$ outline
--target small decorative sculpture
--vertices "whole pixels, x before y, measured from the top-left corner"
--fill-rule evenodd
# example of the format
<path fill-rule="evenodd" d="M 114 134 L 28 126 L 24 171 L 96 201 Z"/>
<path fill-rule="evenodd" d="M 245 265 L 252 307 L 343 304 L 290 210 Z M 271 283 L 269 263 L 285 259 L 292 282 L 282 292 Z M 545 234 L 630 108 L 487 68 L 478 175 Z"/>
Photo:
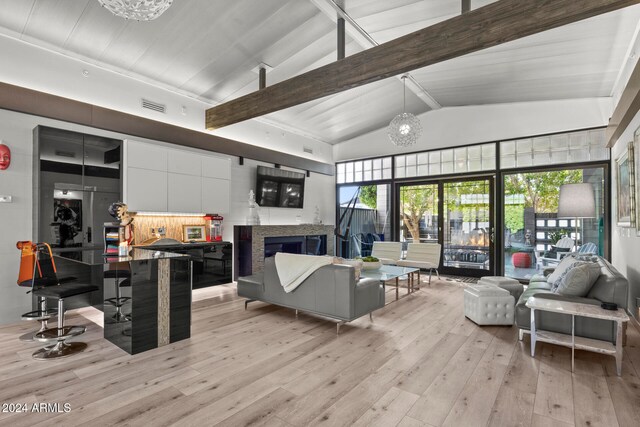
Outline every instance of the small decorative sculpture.
<path fill-rule="evenodd" d="M 11 158 L 11 153 L 10 148 L 6 145 L 1 143 L 1 140 L 0 142 L 0 170 L 5 170 L 10 166 Z"/>
<path fill-rule="evenodd" d="M 129 213 L 128 207 L 125 203 L 121 202 L 114 202 L 108 207 L 108 212 L 111 216 L 120 221 L 120 225 L 124 226 L 128 225 L 132 223 L 133 219 Z"/>
<path fill-rule="evenodd" d="M 249 205 L 249 214 L 246 218 L 246 225 L 260 225 L 260 219 L 258 211 L 258 206 L 255 200 L 255 195 L 253 190 L 250 190 L 248 203 Z"/>
<path fill-rule="evenodd" d="M 120 226 L 124 227 L 121 244 L 126 243 L 125 247 L 132 245 L 134 241 L 133 224 L 133 217 L 129 213 L 128 208 L 126 204 L 122 202 L 115 202 L 110 205 L 108 209 L 108 213 L 114 218 L 120 221 Z"/>

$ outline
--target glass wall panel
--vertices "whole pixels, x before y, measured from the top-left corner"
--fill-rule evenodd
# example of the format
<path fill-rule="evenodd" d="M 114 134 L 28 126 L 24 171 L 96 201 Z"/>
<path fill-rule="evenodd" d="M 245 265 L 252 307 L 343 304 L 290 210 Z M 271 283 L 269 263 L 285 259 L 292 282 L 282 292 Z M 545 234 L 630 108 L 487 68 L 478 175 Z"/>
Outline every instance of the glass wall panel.
<path fill-rule="evenodd" d="M 405 243 L 410 242 L 426 242 L 437 243 L 438 239 L 438 184 L 427 184 L 425 185 L 404 185 L 400 187 L 400 204 L 399 208 L 400 230 L 400 241 Z"/>
<path fill-rule="evenodd" d="M 596 129 L 594 130 L 572 132 L 531 138 L 527 138 L 514 141 L 504 141 L 500 143 L 501 153 L 501 169 L 508 169 L 518 167 L 540 166 L 551 164 L 580 163 L 592 161 L 604 161 L 609 159 L 609 151 L 605 146 L 605 138 L 604 129 Z"/>
<path fill-rule="evenodd" d="M 535 274 L 541 274 L 545 268 L 556 266 L 565 255 L 572 251 L 582 251 L 603 255 L 604 240 L 605 171 L 603 167 L 585 168 L 508 174 L 504 176 L 504 257 L 505 275 L 519 279 L 529 279 Z M 596 216 L 589 218 L 558 218 L 559 189 L 562 184 L 589 182 L 593 185 L 596 208 Z"/>
<path fill-rule="evenodd" d="M 490 254 L 491 212 L 490 204 L 491 184 L 488 179 L 454 182 L 445 182 L 443 188 L 444 227 L 443 234 L 443 266 L 459 269 L 486 270 L 491 268 Z"/>
<path fill-rule="evenodd" d="M 383 158 L 362 160 L 340 163 L 336 164 L 336 184 L 351 183 L 355 183 L 359 182 L 386 179 L 391 179 L 391 157 Z"/>
<path fill-rule="evenodd" d="M 370 255 L 374 241 L 391 240 L 390 215 L 391 202 L 390 197 L 390 184 L 361 186 L 356 185 L 350 186 L 340 186 L 338 190 L 339 212 L 339 222 L 338 231 L 340 235 L 337 239 L 338 245 L 337 252 L 340 256 L 348 258 L 362 257 Z"/>

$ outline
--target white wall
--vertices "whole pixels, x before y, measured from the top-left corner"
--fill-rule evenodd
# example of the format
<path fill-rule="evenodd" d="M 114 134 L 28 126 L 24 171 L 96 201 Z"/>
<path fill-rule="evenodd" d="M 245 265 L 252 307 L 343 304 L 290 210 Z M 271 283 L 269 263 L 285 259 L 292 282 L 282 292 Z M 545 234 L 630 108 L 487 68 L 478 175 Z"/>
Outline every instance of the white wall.
<path fill-rule="evenodd" d="M 263 120 L 254 119 L 211 132 L 206 131 L 204 127 L 205 110 L 214 105 L 187 96 L 151 85 L 134 78 L 103 69 L 91 64 L 56 53 L 0 34 L 0 52 L 2 52 L 2 65 L 0 69 L 0 81 L 81 101 L 202 132 L 208 133 L 283 152 L 324 162 L 332 162 L 332 149 L 330 145 L 271 125 Z M 167 105 L 167 113 L 163 114 L 141 108 L 141 97 Z M 304 147 L 312 148 L 313 154 L 303 152 Z M 83 77 L 83 70 L 89 71 L 88 77 Z M 183 105 L 186 109 L 186 114 L 181 113 Z"/>
<path fill-rule="evenodd" d="M 615 160 L 627 149 L 627 143 L 633 141 L 634 131 L 640 127 L 640 113 L 638 113 L 616 143 L 612 149 L 612 159 L 611 163 L 612 171 L 612 183 L 611 187 L 612 199 L 612 221 L 613 225 L 612 234 L 612 264 L 624 275 L 628 278 L 630 286 L 630 311 L 640 322 L 640 315 L 636 298 L 640 298 L 640 258 L 638 254 L 640 253 L 640 236 L 637 235 L 636 229 L 640 229 L 640 224 L 633 228 L 622 228 L 616 226 L 616 215 L 615 206 L 617 206 L 617 177 L 615 171 L 616 164 Z M 636 150 L 636 156 L 640 155 Z M 635 149 L 638 150 L 638 144 Z"/>
<path fill-rule="evenodd" d="M 0 323 L 15 322 L 19 321 L 21 314 L 31 310 L 30 299 L 25 293 L 26 289 L 17 287 L 17 283 L 20 254 L 15 245 L 18 240 L 31 240 L 32 230 L 32 133 L 29 117 L 0 110 L 0 139 L 10 147 L 12 155 L 10 168 L 0 172 L 0 195 L 11 195 L 14 203 L 0 203 L 0 295 Z"/>
<path fill-rule="evenodd" d="M 19 263 L 19 252 L 14 245 L 18 240 L 32 240 L 32 211 L 33 129 L 39 125 L 48 126 L 118 139 L 127 139 L 131 136 L 8 111 L 0 109 L 0 138 L 12 151 L 12 160 L 10 168 L 0 172 L 0 195 L 12 195 L 13 204 L 0 203 L 0 222 L 2 229 L 0 236 L 0 299 L 0 324 L 18 322 L 21 314 L 30 310 L 30 297 L 25 294 L 25 289 L 19 288 L 16 283 Z M 335 184 L 334 177 L 312 173 L 305 181 L 305 194 L 304 209 L 260 208 L 260 215 L 263 224 L 295 224 L 299 214 L 302 222 L 309 222 L 313 220 L 315 206 L 319 205 L 322 219 L 325 224 L 335 224 Z M 245 224 L 245 218 L 248 212 L 248 192 L 255 187 L 257 162 L 246 160 L 243 166 L 239 165 L 238 157 L 228 156 L 232 161 L 231 200 L 231 213 L 224 220 L 224 238 L 232 241 L 234 224 Z M 164 145 L 170 145 L 140 138 L 134 139 Z M 196 152 L 200 150 L 184 148 Z M 274 165 L 259 163 L 268 166 Z"/>
<path fill-rule="evenodd" d="M 423 127 L 423 134 L 416 145 L 405 148 L 396 147 L 389 140 L 385 129 L 378 130 L 335 145 L 333 151 L 334 161 L 338 161 L 368 157 L 442 148 L 484 142 L 594 127 L 606 126 L 612 110 L 611 98 L 591 98 L 587 99 L 532 102 L 460 107 L 450 107 L 432 111 L 419 116 Z"/>
<path fill-rule="evenodd" d="M 335 224 L 335 177 L 313 173 L 305 179 L 304 200 L 303 209 L 279 208 L 270 208 L 262 207 L 258 209 L 262 225 L 272 225 L 297 224 L 299 215 L 301 223 L 312 223 L 315 213 L 315 206 L 319 207 L 322 220 L 324 224 Z M 223 225 L 224 229 L 223 236 L 226 240 L 232 240 L 233 234 L 233 225 L 246 225 L 246 217 L 249 213 L 248 200 L 249 190 L 255 190 L 257 165 L 272 167 L 274 165 L 245 159 L 243 166 L 236 160 L 232 163 L 231 178 L 232 185 L 231 198 L 231 215 L 225 218 Z M 304 172 L 302 171 L 283 167 L 283 169 Z"/>

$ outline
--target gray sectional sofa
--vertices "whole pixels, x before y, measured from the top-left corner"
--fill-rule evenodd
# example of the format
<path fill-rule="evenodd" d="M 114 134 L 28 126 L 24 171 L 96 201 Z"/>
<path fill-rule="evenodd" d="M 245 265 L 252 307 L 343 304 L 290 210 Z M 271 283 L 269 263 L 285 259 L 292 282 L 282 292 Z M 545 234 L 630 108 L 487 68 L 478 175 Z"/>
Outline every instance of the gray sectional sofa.
<path fill-rule="evenodd" d="M 318 269 L 293 291 L 286 294 L 277 275 L 274 257 L 265 259 L 264 272 L 252 275 L 238 278 L 237 285 L 238 296 L 247 298 L 247 302 L 254 300 L 261 301 L 339 320 L 337 327 L 338 333 L 341 324 L 358 318 L 384 306 L 385 300 L 383 284 L 376 280 L 364 278 L 356 282 L 354 268 L 346 265 L 327 265 Z"/>
<path fill-rule="evenodd" d="M 551 286 L 546 275 L 537 275 L 533 276 L 527 289 L 517 301 L 515 309 L 515 321 L 520 331 L 520 337 L 522 340 L 522 333 L 530 331 L 530 309 L 525 305 L 529 297 L 534 296 L 538 298 L 558 299 L 596 305 L 600 306 L 602 302 L 616 303 L 619 308 L 627 309 L 629 285 L 627 279 L 602 257 L 597 257 L 597 261 L 600 267 L 600 275 L 586 297 L 564 296 L 551 292 Z M 616 324 L 611 321 L 581 317 L 576 317 L 575 324 L 575 332 L 577 336 L 609 341 L 615 344 L 616 336 Z M 541 311 L 536 313 L 536 324 L 537 328 L 560 333 L 571 334 L 571 316 L 562 314 Z M 564 258 L 563 262 L 570 262 L 571 255 Z"/>

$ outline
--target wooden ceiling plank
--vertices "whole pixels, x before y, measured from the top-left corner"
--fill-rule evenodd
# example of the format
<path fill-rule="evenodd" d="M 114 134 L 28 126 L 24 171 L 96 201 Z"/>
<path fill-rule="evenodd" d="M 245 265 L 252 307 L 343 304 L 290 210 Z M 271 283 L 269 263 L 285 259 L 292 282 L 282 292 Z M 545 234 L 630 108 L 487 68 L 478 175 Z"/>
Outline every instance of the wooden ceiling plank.
<path fill-rule="evenodd" d="M 609 148 L 613 147 L 617 141 L 636 115 L 640 110 L 640 61 L 637 61 L 633 71 L 616 107 L 605 131 L 605 140 Z"/>
<path fill-rule="evenodd" d="M 268 87 L 260 91 L 249 94 L 207 110 L 205 123 L 207 129 L 215 129 L 263 115 L 389 77 L 524 37 L 639 3 L 640 0 L 542 0 L 526 2 L 519 0 L 501 0 L 496 2 L 407 35 Z"/>

